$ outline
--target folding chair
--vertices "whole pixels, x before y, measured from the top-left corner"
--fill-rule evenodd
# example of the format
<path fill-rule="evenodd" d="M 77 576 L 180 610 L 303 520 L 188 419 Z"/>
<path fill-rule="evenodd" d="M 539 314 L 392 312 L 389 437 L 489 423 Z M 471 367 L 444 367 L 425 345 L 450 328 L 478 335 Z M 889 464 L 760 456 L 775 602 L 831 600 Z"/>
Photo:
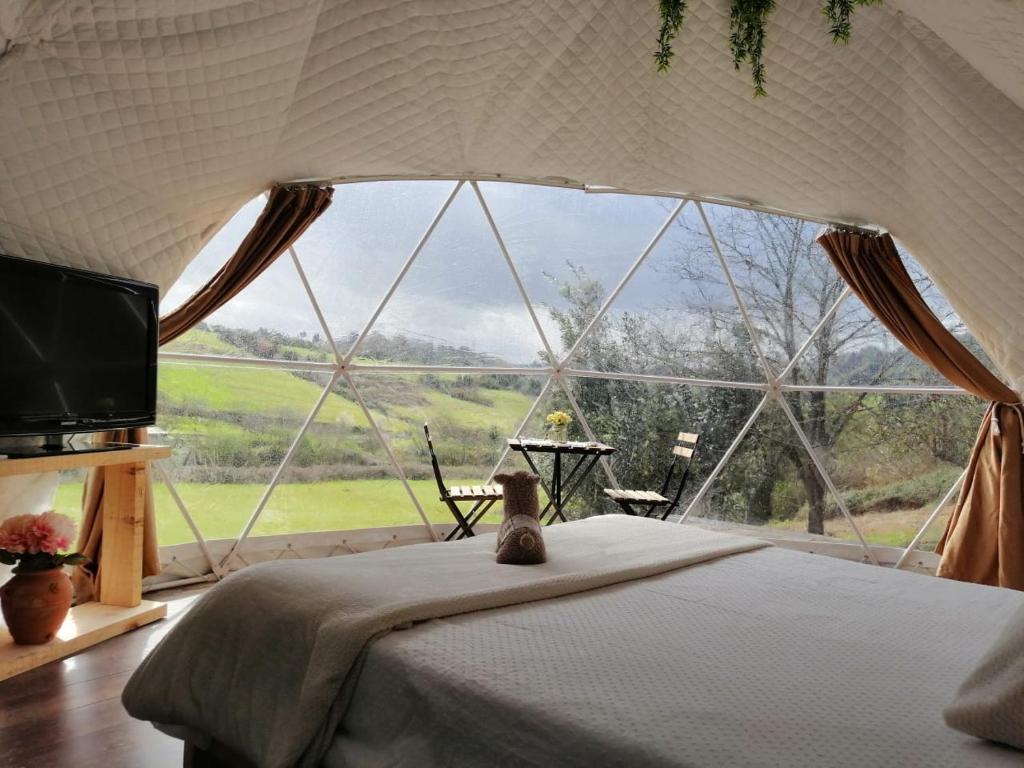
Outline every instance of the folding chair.
<path fill-rule="evenodd" d="M 644 508 L 642 516 L 647 517 L 658 514 L 660 507 L 665 507 L 659 518 L 664 521 L 677 506 L 685 487 L 688 475 L 699 440 L 699 434 L 680 432 L 675 442 L 682 445 L 674 445 L 672 450 L 673 458 L 660 492 L 636 490 L 625 490 L 605 488 L 604 493 L 621 507 L 625 513 L 636 516 L 640 514 L 635 507 Z M 682 458 L 684 465 L 678 486 L 671 500 L 667 496 L 674 474 Z"/>
<path fill-rule="evenodd" d="M 445 485 L 430 435 L 428 424 L 424 423 L 423 427 L 431 460 L 433 471 L 440 495 L 440 500 L 446 503 L 457 523 L 456 527 L 446 536 L 445 540 L 459 539 L 474 535 L 473 527 L 496 502 L 502 499 L 502 488 L 496 485 L 454 486 L 449 488 Z M 474 502 L 467 516 L 459 509 L 458 502 Z"/>

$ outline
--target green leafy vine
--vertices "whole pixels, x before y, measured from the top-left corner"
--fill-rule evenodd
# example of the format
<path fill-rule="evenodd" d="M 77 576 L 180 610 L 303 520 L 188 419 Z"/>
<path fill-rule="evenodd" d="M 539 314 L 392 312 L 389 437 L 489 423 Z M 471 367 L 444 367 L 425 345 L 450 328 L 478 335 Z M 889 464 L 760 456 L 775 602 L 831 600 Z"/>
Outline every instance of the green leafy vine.
<path fill-rule="evenodd" d="M 767 32 L 767 20 L 777 4 L 775 0 L 731 0 L 730 13 L 730 47 L 734 65 L 738 70 L 744 62 L 750 67 L 755 97 L 765 96 L 765 68 L 762 58 Z M 673 43 L 682 28 L 687 6 L 687 0 L 659 0 L 659 10 L 661 21 L 654 58 L 658 72 L 669 71 L 674 54 Z M 823 0 L 822 11 L 829 24 L 829 32 L 834 44 L 847 43 L 851 35 L 851 17 L 856 6 L 879 5 L 883 0 Z"/>
<path fill-rule="evenodd" d="M 662 21 L 657 43 L 657 48 L 654 55 L 658 72 L 666 72 L 670 67 L 670 63 L 674 54 L 672 43 L 681 28 L 686 8 L 686 0 L 659 0 L 659 10 Z"/>
<path fill-rule="evenodd" d="M 855 6 L 881 5 L 882 0 L 826 0 L 822 11 L 830 23 L 830 33 L 834 43 L 849 43 L 851 31 L 851 17 Z"/>
<path fill-rule="evenodd" d="M 767 18 L 775 7 L 775 0 L 733 0 L 730 13 L 730 45 L 734 66 L 738 71 L 742 62 L 749 62 L 754 89 L 754 97 L 765 96 L 765 70 L 762 60 L 763 47 L 766 35 Z"/>

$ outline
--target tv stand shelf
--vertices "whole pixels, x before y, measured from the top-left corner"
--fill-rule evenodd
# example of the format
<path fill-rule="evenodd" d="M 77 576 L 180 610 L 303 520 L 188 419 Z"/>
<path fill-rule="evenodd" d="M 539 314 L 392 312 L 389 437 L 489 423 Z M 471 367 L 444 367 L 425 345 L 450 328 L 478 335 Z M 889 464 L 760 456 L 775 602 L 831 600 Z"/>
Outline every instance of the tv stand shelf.
<path fill-rule="evenodd" d="M 94 452 L 56 452 L 50 455 L 0 459 L 0 477 L 105 466 L 115 466 L 170 457 L 170 448 L 166 446 L 148 445 L 134 445 L 126 447 Z M 4 455 L 1 448 L 0 455 Z"/>
<path fill-rule="evenodd" d="M 54 640 L 43 645 L 21 646 L 14 644 L 0 620 L 0 680 L 78 652 L 92 645 L 164 617 L 167 604 L 141 599 L 143 526 L 148 462 L 170 457 L 170 448 L 165 446 L 137 445 L 100 452 L 70 452 L 24 458 L 0 459 L 0 477 L 5 477 L 93 467 L 105 467 L 102 509 L 103 539 L 100 558 L 102 575 L 98 602 L 87 603 L 74 607 Z"/>

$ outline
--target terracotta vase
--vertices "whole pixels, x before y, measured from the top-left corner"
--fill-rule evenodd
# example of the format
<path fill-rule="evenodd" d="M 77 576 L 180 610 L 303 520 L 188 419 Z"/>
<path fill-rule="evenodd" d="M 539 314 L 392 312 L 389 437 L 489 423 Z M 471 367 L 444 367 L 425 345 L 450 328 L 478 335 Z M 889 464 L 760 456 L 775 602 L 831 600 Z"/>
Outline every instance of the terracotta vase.
<path fill-rule="evenodd" d="M 24 645 L 43 644 L 53 639 L 61 626 L 71 606 L 73 591 L 71 581 L 61 567 L 39 571 L 19 572 L 15 569 L 14 576 L 0 588 L 0 604 L 7 627 L 15 643 Z"/>

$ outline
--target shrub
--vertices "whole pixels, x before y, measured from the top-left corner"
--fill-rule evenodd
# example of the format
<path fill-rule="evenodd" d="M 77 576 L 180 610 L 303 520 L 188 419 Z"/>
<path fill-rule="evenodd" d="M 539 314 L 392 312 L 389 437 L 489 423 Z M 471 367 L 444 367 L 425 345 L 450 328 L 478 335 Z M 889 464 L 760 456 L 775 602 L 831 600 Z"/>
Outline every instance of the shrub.
<path fill-rule="evenodd" d="M 888 512 L 903 509 L 914 509 L 937 502 L 953 484 L 962 472 L 962 468 L 950 465 L 940 465 L 932 470 L 906 479 L 893 482 L 845 492 L 843 498 L 852 514 L 862 514 L 868 512 Z M 841 513 L 831 496 L 827 502 L 826 511 L 829 516 L 834 517 Z"/>
<path fill-rule="evenodd" d="M 796 516 L 805 500 L 805 496 L 802 486 L 797 480 L 788 478 L 778 481 L 772 491 L 772 505 L 773 517 L 778 520 L 789 520 Z"/>

